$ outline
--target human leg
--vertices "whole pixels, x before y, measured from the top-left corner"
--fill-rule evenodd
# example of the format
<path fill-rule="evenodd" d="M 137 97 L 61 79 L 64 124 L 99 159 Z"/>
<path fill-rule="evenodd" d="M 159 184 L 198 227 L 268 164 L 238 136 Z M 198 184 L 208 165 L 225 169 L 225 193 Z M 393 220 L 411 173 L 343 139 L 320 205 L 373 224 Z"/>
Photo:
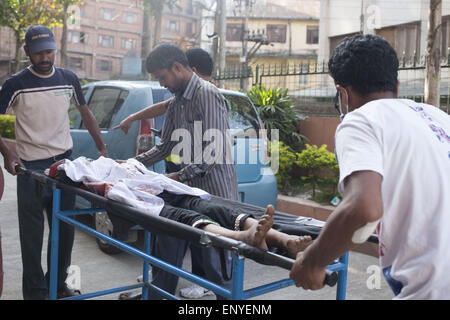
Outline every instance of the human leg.
<path fill-rule="evenodd" d="M 17 178 L 17 197 L 18 207 L 19 235 L 21 247 L 23 270 L 22 284 L 23 298 L 26 300 L 38 300 L 43 299 L 47 296 L 48 290 L 41 264 L 41 257 L 44 228 L 44 219 L 42 209 L 42 197 L 38 194 L 42 189 L 38 182 L 31 178 L 25 175 L 19 175 Z M 27 163 L 23 163 L 28 168 L 33 167 Z"/>
<path fill-rule="evenodd" d="M 311 237 L 307 236 L 299 237 L 286 234 L 278 231 L 271 228 L 273 224 L 273 217 L 275 210 L 273 206 L 269 205 L 266 210 L 265 214 L 258 220 L 249 216 L 215 204 L 197 197 L 185 196 L 169 196 L 164 200 L 181 207 L 172 207 L 172 205 L 166 205 L 165 208 L 171 208 L 167 213 L 167 218 L 212 232 L 268 250 L 268 245 L 286 249 L 291 257 L 295 257 L 298 252 L 303 250 L 312 241 Z M 162 217 L 166 215 L 164 208 L 161 213 Z M 183 208 L 190 208 L 191 210 Z"/>
<path fill-rule="evenodd" d="M 232 282 L 228 277 L 231 277 L 232 259 L 229 250 L 224 250 L 220 251 L 215 248 L 208 248 L 191 243 L 190 244 L 192 267 L 192 273 L 200 277 L 205 278 L 214 283 L 231 290 Z M 216 295 L 218 300 L 222 300 L 226 298 Z M 224 279 L 224 272 L 228 276 Z"/>
<path fill-rule="evenodd" d="M 60 293 L 66 286 L 65 282 L 68 274 L 67 271 L 71 264 L 71 257 L 74 240 L 74 227 L 64 222 L 60 222 L 59 228 L 58 251 L 58 274 L 57 289 Z M 47 247 L 47 270 L 46 277 L 47 283 L 49 286 L 50 276 L 51 238 L 52 236 L 52 223 L 53 219 L 52 215 L 53 209 L 53 190 L 49 189 L 49 197 L 51 200 L 46 203 L 46 209 L 49 226 L 49 233 Z M 61 211 L 73 210 L 75 203 L 75 195 L 62 190 L 61 192 L 60 207 Z"/>
<path fill-rule="evenodd" d="M 151 255 L 163 261 L 176 267 L 182 267 L 183 261 L 186 251 L 188 242 L 180 239 L 164 235 L 159 234 L 157 235 L 152 235 L 151 248 Z M 178 276 L 156 267 L 152 267 L 152 284 L 174 295 L 178 282 Z M 149 295 L 149 299 L 161 299 L 162 297 L 151 289 Z"/>
<path fill-rule="evenodd" d="M 286 249 L 291 257 L 295 257 L 298 252 L 302 251 L 310 244 L 312 240 L 310 236 L 303 236 L 301 237 L 289 235 L 272 229 L 273 221 L 273 216 L 275 211 L 273 207 L 269 205 L 266 210 L 265 214 L 258 220 L 250 217 L 243 219 L 243 226 L 242 231 L 230 230 L 215 224 L 207 224 L 202 227 L 203 230 L 219 234 L 237 240 L 244 242 L 253 246 L 267 250 L 269 245 Z"/>
<path fill-rule="evenodd" d="M 180 209 L 184 209 L 190 211 L 189 216 L 193 219 L 200 217 L 205 220 L 210 220 L 227 229 L 232 229 L 237 230 L 242 229 L 243 225 L 242 223 L 249 215 L 240 213 L 238 211 L 224 206 L 218 205 L 211 201 L 203 199 L 199 197 L 187 195 L 177 195 L 165 192 L 159 195 L 165 202 L 166 204 Z M 180 222 L 192 225 L 192 221 L 188 221 L 188 219 L 182 219 L 185 220 Z M 181 217 L 181 212 L 176 215 Z M 236 220 L 238 223 L 236 226 Z"/>

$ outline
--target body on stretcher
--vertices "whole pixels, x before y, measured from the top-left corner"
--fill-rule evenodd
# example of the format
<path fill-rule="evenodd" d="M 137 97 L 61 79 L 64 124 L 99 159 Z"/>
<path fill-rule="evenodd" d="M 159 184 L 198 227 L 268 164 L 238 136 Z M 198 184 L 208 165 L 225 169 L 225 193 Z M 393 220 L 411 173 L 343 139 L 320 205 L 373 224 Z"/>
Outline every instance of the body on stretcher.
<path fill-rule="evenodd" d="M 245 256 L 261 263 L 275 265 L 290 270 L 294 260 L 257 248 L 248 245 L 244 243 L 210 233 L 160 217 L 149 214 L 128 206 L 105 198 L 87 191 L 69 185 L 50 178 L 41 173 L 24 171 L 42 183 L 51 183 L 54 189 L 54 202 L 52 244 L 50 298 L 56 298 L 56 271 L 59 223 L 62 221 L 68 223 L 129 253 L 141 257 L 144 261 L 143 284 L 112 289 L 76 297 L 82 299 L 142 287 L 144 300 L 148 295 L 148 290 L 160 290 L 148 282 L 149 264 L 173 273 L 188 280 L 196 283 L 225 297 L 232 299 L 244 299 L 279 289 L 294 284 L 291 280 L 287 279 L 249 290 L 243 291 L 243 261 Z M 228 249 L 233 253 L 233 289 L 229 291 L 183 270 L 167 264 L 155 258 L 150 255 L 150 236 L 148 231 L 179 237 L 205 245 Z M 108 210 L 121 213 L 122 217 L 142 226 L 146 231 L 146 242 L 144 250 L 140 251 L 108 236 L 102 234 L 74 220 L 71 216 L 101 211 L 99 210 Z M 60 212 L 59 207 L 60 189 L 75 193 L 85 198 L 101 209 L 83 210 L 76 210 L 68 212 Z M 347 268 L 347 255 L 343 255 L 338 262 L 330 265 L 327 280 L 333 286 L 339 273 L 337 292 L 337 299 L 345 299 L 345 292 Z M 316 235 L 321 231 L 319 226 L 305 224 L 303 231 L 300 227 L 298 232 L 302 234 Z M 243 204 L 223 199 L 214 197 L 210 200 L 226 205 L 239 206 Z M 247 209 L 253 209 L 255 215 L 265 209 L 247 205 L 242 205 Z M 165 298 L 178 298 L 166 293 L 161 292 Z M 284 223 L 275 221 L 275 227 Z"/>

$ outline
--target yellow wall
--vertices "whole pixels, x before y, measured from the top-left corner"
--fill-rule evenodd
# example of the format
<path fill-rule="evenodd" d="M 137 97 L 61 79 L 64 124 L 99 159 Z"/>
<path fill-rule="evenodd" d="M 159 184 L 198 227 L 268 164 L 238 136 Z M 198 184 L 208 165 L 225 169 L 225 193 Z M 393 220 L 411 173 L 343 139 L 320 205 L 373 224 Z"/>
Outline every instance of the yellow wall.
<path fill-rule="evenodd" d="M 267 24 L 282 25 L 287 25 L 286 38 L 286 43 L 273 43 L 273 46 L 262 46 L 258 52 L 277 52 L 281 51 L 288 53 L 291 46 L 291 53 L 295 54 L 304 52 L 308 50 L 318 50 L 319 46 L 318 44 L 306 44 L 307 36 L 307 26 L 319 26 L 319 20 L 274 20 L 264 19 L 266 20 L 258 19 L 258 20 L 250 19 L 248 23 L 248 29 L 251 31 L 264 30 L 265 33 Z M 227 41 L 227 48 L 241 48 L 241 41 Z M 243 20 L 239 19 L 227 19 L 227 24 L 241 24 Z M 251 43 L 249 43 L 249 48 L 251 47 Z"/>

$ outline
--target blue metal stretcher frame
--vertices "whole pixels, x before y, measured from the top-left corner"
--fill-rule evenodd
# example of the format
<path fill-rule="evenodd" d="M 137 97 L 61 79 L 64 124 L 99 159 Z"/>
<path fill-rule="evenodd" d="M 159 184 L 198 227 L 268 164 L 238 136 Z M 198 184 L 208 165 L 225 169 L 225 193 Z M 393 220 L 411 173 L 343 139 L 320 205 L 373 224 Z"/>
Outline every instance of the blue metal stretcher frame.
<path fill-rule="evenodd" d="M 51 240 L 50 287 L 50 300 L 56 300 L 57 294 L 59 231 L 60 221 L 67 223 L 91 235 L 109 243 L 130 254 L 143 259 L 143 283 L 125 286 L 84 294 L 75 297 L 65 298 L 65 300 L 82 300 L 138 288 L 142 288 L 142 299 L 147 300 L 150 288 L 156 291 L 165 298 L 170 299 L 178 300 L 181 299 L 151 284 L 148 277 L 150 264 L 186 279 L 212 291 L 226 298 L 233 300 L 242 300 L 247 299 L 274 291 L 293 285 L 295 283 L 290 279 L 284 279 L 250 289 L 244 291 L 244 266 L 245 258 L 232 250 L 232 289 L 228 290 L 182 269 L 169 264 L 150 255 L 150 232 L 145 229 L 144 250 L 139 250 L 113 238 L 103 234 L 71 218 L 73 216 L 105 211 L 98 208 L 64 211 L 60 211 L 61 190 L 53 184 L 53 212 Z M 336 300 L 345 300 L 346 296 L 347 271 L 348 267 L 348 252 L 326 268 L 329 270 L 338 272 L 338 279 L 336 293 Z"/>

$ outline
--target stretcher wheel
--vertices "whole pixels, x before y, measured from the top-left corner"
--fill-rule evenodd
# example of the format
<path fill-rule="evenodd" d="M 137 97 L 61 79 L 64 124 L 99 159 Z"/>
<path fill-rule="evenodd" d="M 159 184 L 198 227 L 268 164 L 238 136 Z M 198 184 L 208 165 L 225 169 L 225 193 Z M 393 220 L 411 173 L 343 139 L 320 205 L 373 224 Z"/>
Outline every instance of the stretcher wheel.
<path fill-rule="evenodd" d="M 95 229 L 100 232 L 110 237 L 114 237 L 113 225 L 106 212 L 100 212 L 95 214 Z M 121 250 L 114 246 L 102 240 L 103 239 L 96 238 L 97 245 L 101 251 L 105 253 L 110 255 L 115 254 L 122 252 Z"/>

